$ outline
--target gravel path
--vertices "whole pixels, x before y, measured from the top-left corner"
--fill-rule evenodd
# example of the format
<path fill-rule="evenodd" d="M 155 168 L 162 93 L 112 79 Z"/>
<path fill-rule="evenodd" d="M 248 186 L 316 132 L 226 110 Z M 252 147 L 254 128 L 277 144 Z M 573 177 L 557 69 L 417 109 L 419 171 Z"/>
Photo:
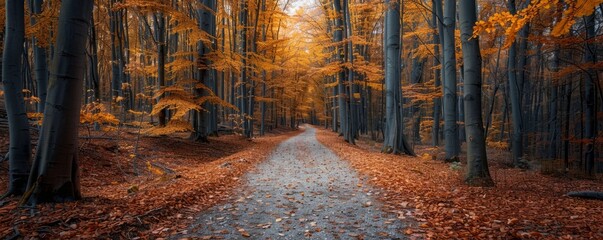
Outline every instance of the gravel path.
<path fill-rule="evenodd" d="M 318 239 L 404 239 L 404 225 L 394 214 L 383 212 L 374 196 L 380 194 L 365 184 L 346 162 L 340 159 L 331 151 L 316 140 L 314 128 L 306 125 L 305 132 L 281 143 L 266 161 L 259 165 L 256 171 L 246 174 L 246 184 L 235 193 L 232 200 L 222 205 L 214 207 L 201 214 L 185 237 L 240 239 L 301 239 L 305 238 Z"/>

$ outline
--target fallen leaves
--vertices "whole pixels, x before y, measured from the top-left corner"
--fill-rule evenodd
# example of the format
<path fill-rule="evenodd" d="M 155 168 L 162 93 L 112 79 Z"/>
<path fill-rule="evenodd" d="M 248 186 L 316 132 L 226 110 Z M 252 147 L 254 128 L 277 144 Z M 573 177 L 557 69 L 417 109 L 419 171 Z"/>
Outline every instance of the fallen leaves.
<path fill-rule="evenodd" d="M 82 189 L 84 200 L 56 205 L 50 204 L 37 205 L 39 213 L 31 218 L 29 209 L 17 208 L 15 198 L 0 208 L 0 236 L 12 236 L 18 230 L 21 238 L 48 238 L 52 239 L 91 238 L 110 238 L 127 239 L 142 236 L 153 238 L 160 238 L 187 231 L 190 224 L 199 212 L 223 200 L 239 184 L 241 176 L 265 158 L 278 143 L 296 133 L 292 132 L 276 136 L 272 135 L 248 141 L 243 140 L 236 136 L 224 136 L 212 139 L 209 144 L 196 143 L 174 137 L 141 138 L 138 157 L 143 160 L 136 163 L 140 165 L 136 170 L 129 153 L 134 150 L 123 144 L 135 141 L 136 135 L 123 132 L 117 144 L 115 140 L 95 140 L 85 143 L 81 150 Z M 140 172 L 137 177 L 134 171 L 149 171 L 144 164 L 148 161 L 166 166 L 175 171 L 179 177 L 162 178 L 149 172 Z M 0 185 L 7 185 L 4 178 L 0 178 Z M 8 176 L 3 169 L 0 175 Z"/>
<path fill-rule="evenodd" d="M 418 222 L 403 231 L 412 238 L 461 239 L 513 238 L 554 239 L 603 239 L 603 228 L 597 227 L 603 225 L 603 201 L 580 200 L 563 196 L 569 191 L 586 189 L 596 191 L 603 191 L 601 180 L 575 180 L 551 177 L 534 172 L 504 168 L 496 164 L 492 164 L 491 173 L 498 186 L 492 188 L 478 188 L 465 186 L 462 181 L 462 171 L 451 170 L 448 164 L 433 160 L 442 149 L 426 150 L 432 158 L 427 157 L 426 153 L 420 158 L 382 154 L 359 142 L 357 146 L 351 145 L 341 140 L 336 134 L 326 130 L 319 130 L 317 134 L 318 140 L 333 150 L 342 159 L 349 161 L 354 168 L 369 179 L 371 184 L 384 190 L 384 194 L 378 196 L 384 203 L 385 209 L 396 213 L 399 219 L 411 218 Z M 502 160 L 502 155 L 490 154 L 490 161 Z"/>

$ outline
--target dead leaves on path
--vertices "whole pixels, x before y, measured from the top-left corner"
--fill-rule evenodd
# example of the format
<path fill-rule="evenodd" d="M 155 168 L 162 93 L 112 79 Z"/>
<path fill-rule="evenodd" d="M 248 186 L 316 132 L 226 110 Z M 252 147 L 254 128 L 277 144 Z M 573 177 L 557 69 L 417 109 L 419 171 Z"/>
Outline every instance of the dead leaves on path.
<path fill-rule="evenodd" d="M 143 236 L 155 238 L 169 236 L 186 230 L 197 214 L 204 209 L 217 203 L 226 197 L 239 182 L 239 178 L 258 162 L 263 160 L 278 143 L 294 133 L 260 138 L 251 141 L 241 140 L 234 136 L 225 136 L 213 140 L 208 144 L 198 144 L 183 140 L 144 138 L 140 145 L 146 148 L 142 153 L 156 163 L 167 166 L 175 171 L 179 177 L 166 178 L 152 174 L 137 176 L 132 176 L 127 154 L 103 154 L 101 145 L 87 150 L 82 161 L 82 187 L 84 199 L 80 201 L 62 204 L 43 204 L 39 205 L 34 216 L 30 216 L 30 210 L 17 208 L 16 201 L 0 208 L 0 236 L 11 236 L 18 232 L 18 237 L 33 238 L 65 239 L 74 238 L 116 238 L 129 239 Z M 137 190 L 127 193 L 132 186 L 136 186 Z M 95 156 L 104 158 L 90 158 Z"/>
<path fill-rule="evenodd" d="M 599 181 L 561 179 L 516 169 L 505 169 L 491 166 L 491 173 L 498 186 L 491 188 L 466 187 L 462 182 L 462 170 L 454 170 L 447 164 L 426 158 L 413 158 L 402 156 L 396 156 L 367 151 L 361 146 L 355 146 L 347 144 L 330 131 L 320 129 L 317 139 L 328 146 L 342 158 L 349 161 L 361 174 L 369 176 L 370 182 L 376 186 L 384 189 L 387 193 L 379 195 L 390 210 L 405 218 L 404 210 L 410 211 L 417 224 L 403 231 L 408 235 L 440 239 L 460 238 L 475 239 L 502 238 L 555 239 L 603 239 L 603 201 L 585 200 L 566 197 L 563 195 L 569 191 L 586 189 L 603 192 L 603 184 Z"/>

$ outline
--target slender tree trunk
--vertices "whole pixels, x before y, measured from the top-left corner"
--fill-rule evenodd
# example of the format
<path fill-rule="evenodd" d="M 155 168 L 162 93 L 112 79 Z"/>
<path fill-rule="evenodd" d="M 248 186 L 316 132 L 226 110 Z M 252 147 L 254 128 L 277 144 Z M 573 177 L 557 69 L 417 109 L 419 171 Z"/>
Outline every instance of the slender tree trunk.
<path fill-rule="evenodd" d="M 25 27 L 24 18 L 24 0 L 6 0 L 5 5 L 6 15 L 6 27 L 4 33 L 4 45 L 2 71 L 2 77 L 4 86 L 6 111 L 9 123 L 9 185 L 7 195 L 20 195 L 25 193 L 30 168 L 31 154 L 31 150 L 29 130 L 29 124 L 27 116 L 23 93 L 23 81 L 21 72 L 22 68 L 22 55 L 23 57 Z"/>
<path fill-rule="evenodd" d="M 349 0 L 343 0 L 343 7 L 345 23 L 345 27 L 347 43 L 346 45 L 347 49 L 347 62 L 352 66 L 348 68 L 347 74 L 348 90 L 348 113 L 348 132 L 346 141 L 352 144 L 355 144 L 355 140 L 358 130 L 358 124 L 357 111 L 356 100 L 354 96 L 355 91 L 354 76 L 353 64 L 354 60 L 354 54 L 352 36 L 353 32 L 351 22 L 349 8 Z"/>
<path fill-rule="evenodd" d="M 417 102 L 416 104 L 412 104 L 411 109 L 411 118 L 413 122 L 413 144 L 421 143 L 420 127 L 421 123 L 421 107 Z M 411 84 L 417 84 L 421 83 L 423 76 L 423 68 L 426 61 L 419 56 L 414 56 L 412 60 L 411 82 Z M 419 47 L 419 38 L 415 37 L 413 46 L 415 49 Z"/>
<path fill-rule="evenodd" d="M 432 0 L 434 10 L 432 13 L 434 33 L 433 37 L 434 49 L 434 68 L 436 69 L 434 72 L 434 83 L 437 92 L 441 86 L 441 76 L 442 70 L 437 68 L 441 68 L 442 63 L 441 52 L 441 48 L 442 42 L 440 41 L 441 37 L 440 36 L 442 25 L 439 18 L 438 12 L 442 10 L 442 4 L 441 0 Z M 438 146 L 440 142 L 439 134 L 440 130 L 440 122 L 442 103 L 442 99 L 439 97 L 434 99 L 433 117 L 432 138 L 432 146 Z"/>
<path fill-rule="evenodd" d="M 560 127 L 558 118 L 559 94 L 559 81 L 550 81 L 549 86 L 550 91 L 549 114 L 549 127 L 548 125 L 549 142 L 548 157 L 554 160 L 557 156 L 557 151 L 559 138 L 560 132 L 559 134 Z M 554 75 L 558 72 L 559 68 L 559 49 L 557 48 L 553 53 L 553 59 L 551 69 Z"/>
<path fill-rule="evenodd" d="M 37 45 L 38 40 L 34 37 L 33 41 L 35 76 L 37 84 L 37 95 L 40 100 L 38 104 L 37 112 L 43 113 L 45 104 L 46 94 L 47 89 L 48 75 L 47 58 L 46 49 Z M 40 14 L 42 10 L 42 6 L 43 0 L 34 0 L 32 8 L 34 14 Z M 32 25 L 36 23 L 36 19 L 32 17 Z"/>
<path fill-rule="evenodd" d="M 400 62 L 401 58 L 400 33 L 400 5 L 398 1 L 394 0 L 386 0 L 385 7 L 386 7 L 385 28 L 385 47 L 384 51 L 385 57 L 385 91 L 386 101 L 384 142 L 382 151 L 386 153 L 404 153 L 410 155 L 415 155 L 411 147 L 407 142 L 403 132 L 403 123 L 400 104 L 402 98 L 400 82 Z"/>
<path fill-rule="evenodd" d="M 597 135 L 597 122 L 595 82 L 597 72 L 591 70 L 587 72 L 585 77 L 584 92 L 585 106 L 584 129 L 586 144 L 586 150 L 584 155 L 585 167 L 586 173 L 593 177 L 595 173 L 595 142 Z M 596 37 L 595 26 L 595 14 L 585 17 L 586 35 L 586 42 L 584 48 L 585 53 L 584 60 L 587 63 L 597 63 L 597 55 L 596 46 L 594 46 L 589 41 Z"/>
<path fill-rule="evenodd" d="M 253 117 L 249 115 L 250 111 L 248 108 L 250 99 L 248 93 L 248 82 L 247 69 L 248 65 L 247 60 L 248 55 L 247 50 L 247 38 L 248 16 L 248 7 L 247 0 L 241 0 L 240 5 L 239 23 L 241 26 L 239 35 L 240 41 L 240 49 L 242 65 L 241 73 L 240 78 L 240 90 L 241 94 L 240 98 L 241 100 L 240 109 L 241 115 L 243 122 L 243 133 L 247 138 L 251 138 L 252 133 L 250 131 L 251 128 L 249 118 Z"/>
<path fill-rule="evenodd" d="M 155 28 L 157 43 L 158 58 L 157 62 L 158 76 L 157 78 L 158 82 L 158 88 L 163 88 L 165 85 L 165 62 L 167 53 L 166 50 L 166 22 L 165 17 L 162 13 L 158 13 L 154 15 Z M 165 126 L 167 122 L 167 110 L 165 109 L 160 112 L 158 117 L 160 126 Z M 157 103 L 159 100 L 157 98 Z"/>
<path fill-rule="evenodd" d="M 458 114 L 457 109 L 457 85 L 455 43 L 455 38 L 454 34 L 455 30 L 456 8 L 456 0 L 445 0 L 443 25 L 444 29 L 443 35 L 444 69 L 444 122 L 445 146 L 446 154 L 445 161 L 458 161 L 458 156 L 460 147 L 459 143 L 459 139 L 457 119 Z"/>
<path fill-rule="evenodd" d="M 337 74 L 337 79 L 338 83 L 337 90 L 338 94 L 337 97 L 338 101 L 339 117 L 340 124 L 339 131 L 340 135 L 344 135 L 344 139 L 348 139 L 347 132 L 348 134 L 348 119 L 346 110 L 345 87 L 345 72 L 341 68 Z M 343 21 L 343 16 L 342 9 L 340 1 L 333 1 L 334 6 L 334 10 L 336 14 L 335 21 L 335 28 L 333 40 L 336 44 L 336 58 L 342 65 L 344 62 L 344 53 L 342 43 L 343 45 L 343 30 L 344 26 Z"/>
<path fill-rule="evenodd" d="M 86 47 L 94 0 L 63 0 L 60 12 L 58 33 L 56 43 L 56 53 L 51 68 L 47 102 L 44 114 L 43 124 L 34 164 L 29 178 L 28 189 L 32 193 L 31 197 L 25 196 L 24 200 L 29 199 L 31 203 L 46 202 L 58 202 L 81 199 L 77 158 L 78 148 L 78 128 L 82 96 L 83 78 L 86 71 L 85 65 L 86 61 Z"/>
<path fill-rule="evenodd" d="M 465 126 L 467 138 L 467 171 L 465 181 L 468 185 L 479 186 L 492 186 L 493 182 L 489 174 L 482 117 L 482 106 L 481 102 L 482 96 L 482 67 L 479 43 L 479 37 L 473 37 L 473 31 L 477 18 L 476 0 L 461 0 L 459 6 L 459 16 L 464 67 L 464 103 L 466 112 L 465 119 Z"/>
<path fill-rule="evenodd" d="M 521 101 L 522 96 L 523 82 L 518 79 L 518 75 L 523 75 L 518 68 L 517 59 L 517 48 L 518 48 L 516 40 L 509 49 L 508 58 L 509 56 L 508 68 L 509 86 L 509 90 L 511 102 L 511 113 L 513 129 L 511 144 L 513 163 L 517 167 L 523 155 L 523 121 Z M 516 14 L 516 9 L 515 0 L 509 0 L 508 7 L 511 14 Z"/>

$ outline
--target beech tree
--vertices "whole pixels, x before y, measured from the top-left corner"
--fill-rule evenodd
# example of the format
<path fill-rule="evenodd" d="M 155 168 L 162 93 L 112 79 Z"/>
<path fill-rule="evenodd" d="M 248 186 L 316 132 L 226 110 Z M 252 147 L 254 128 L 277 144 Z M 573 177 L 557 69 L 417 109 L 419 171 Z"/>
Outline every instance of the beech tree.
<path fill-rule="evenodd" d="M 25 28 L 24 17 L 24 1 L 18 0 L 6 0 L 6 26 L 4 34 L 4 45 L 2 71 L 2 77 L 5 95 L 5 99 L 6 111 L 9 123 L 10 144 L 8 157 L 9 159 L 9 187 L 6 195 L 20 195 L 25 193 L 30 168 L 31 152 L 29 125 L 23 94 L 22 64 L 21 57 L 23 56 Z"/>
<path fill-rule="evenodd" d="M 90 0 L 63 0 L 61 6 L 55 51 L 55 55 L 50 70 L 50 75 L 48 93 L 39 143 L 27 186 L 29 195 L 24 196 L 24 200 L 28 200 L 33 203 L 46 202 L 58 202 L 81 199 L 78 165 L 78 130 L 82 96 L 83 79 L 86 71 L 86 49 L 91 20 L 94 1 Z"/>
<path fill-rule="evenodd" d="M 455 33 L 456 23 L 456 7 L 457 1 L 451 0 L 445 0 L 443 24 L 443 45 L 442 45 L 444 56 L 444 72 L 443 76 L 444 82 L 443 97 L 444 95 L 444 119 L 445 123 L 444 130 L 444 135 L 446 155 L 445 160 L 448 161 L 458 161 L 459 147 L 459 134 L 457 120 L 458 116 L 457 107 L 457 83 Z"/>
<path fill-rule="evenodd" d="M 473 31 L 477 18 L 476 9 L 477 9 L 475 0 L 461 0 L 459 3 L 459 17 L 463 55 L 464 73 L 464 93 L 463 95 L 465 107 L 465 125 L 467 140 L 467 171 L 465 180 L 467 184 L 479 186 L 489 186 L 494 185 L 489 173 L 487 158 L 482 113 L 482 62 L 479 44 L 479 37 L 473 35 Z"/>
<path fill-rule="evenodd" d="M 389 0 L 385 2 L 386 11 L 385 20 L 384 38 L 385 80 L 386 103 L 385 124 L 386 123 L 383 147 L 382 151 L 388 153 L 402 153 L 410 155 L 415 155 L 412 149 L 405 138 L 403 130 L 403 122 L 400 103 L 402 98 L 400 82 L 400 19 L 400 6 L 399 2 Z"/>

